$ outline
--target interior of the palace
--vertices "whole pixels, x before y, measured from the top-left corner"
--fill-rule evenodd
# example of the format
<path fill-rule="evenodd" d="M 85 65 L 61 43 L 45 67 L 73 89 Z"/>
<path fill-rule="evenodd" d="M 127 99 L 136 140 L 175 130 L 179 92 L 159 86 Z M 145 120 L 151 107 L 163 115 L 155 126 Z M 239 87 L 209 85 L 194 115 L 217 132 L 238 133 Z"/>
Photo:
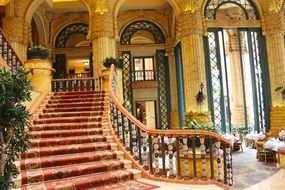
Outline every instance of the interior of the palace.
<path fill-rule="evenodd" d="M 92 81 L 96 89 L 92 89 L 106 92 L 105 104 L 111 105 L 106 111 L 108 129 L 119 150 L 124 152 L 123 158 L 131 162 L 132 167 L 142 173 L 136 180 L 141 186 L 131 185 L 122 187 L 116 186 L 101 187 L 97 186 L 66 186 L 59 189 L 140 189 L 221 189 L 238 189 L 279 190 L 284 189 L 285 181 L 285 6 L 285 0 L 1 0 L 0 5 L 1 47 L 0 66 L 9 70 L 13 62 L 9 55 L 18 57 L 26 70 L 30 72 L 29 77 L 34 87 L 31 101 L 26 104 L 34 119 L 44 112 L 38 112 L 52 95 L 56 96 L 65 91 L 81 91 L 73 89 L 74 84 L 90 84 L 78 81 Z M 23 174 L 33 176 L 32 172 L 37 169 L 21 169 L 19 177 L 15 179 L 18 189 L 58 189 L 48 184 L 53 180 L 45 179 L 33 183 L 42 185 L 28 187 L 33 181 L 24 182 Z M 46 60 L 26 58 L 27 49 L 38 44 L 45 46 L 51 52 Z M 122 68 L 104 68 L 103 61 L 109 57 L 119 58 L 122 62 Z M 193 122 L 203 130 L 203 126 L 213 126 L 219 134 L 192 130 Z M 212 154 L 212 140 L 221 142 L 216 154 Z M 138 152 L 136 157 L 134 146 L 138 146 Z M 77 100 L 84 99 L 79 92 Z M 62 88 L 69 83 L 72 87 Z M 140 139 L 134 145 L 134 138 Z M 127 133 L 125 126 L 130 126 Z M 42 174 L 47 170 L 41 169 Z M 126 141 L 127 136 L 131 142 Z"/>

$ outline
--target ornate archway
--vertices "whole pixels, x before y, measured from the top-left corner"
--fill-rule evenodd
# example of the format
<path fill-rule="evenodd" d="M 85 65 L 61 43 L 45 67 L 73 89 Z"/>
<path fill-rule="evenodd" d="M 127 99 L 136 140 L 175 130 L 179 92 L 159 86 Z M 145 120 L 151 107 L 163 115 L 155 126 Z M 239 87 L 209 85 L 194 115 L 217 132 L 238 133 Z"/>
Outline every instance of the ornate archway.
<path fill-rule="evenodd" d="M 88 25 L 84 23 L 72 23 L 74 24 L 70 24 L 64 27 L 58 34 L 55 41 L 55 47 L 57 48 L 61 48 L 66 47 L 66 43 L 67 43 L 69 37 L 74 34 L 78 33 L 87 36 L 88 32 Z"/>
<path fill-rule="evenodd" d="M 170 97 L 169 99 L 169 77 L 168 60 L 165 56 L 165 49 L 156 49 L 153 56 L 155 61 L 154 72 L 156 75 L 156 79 L 158 83 L 157 92 L 158 96 L 157 103 L 158 101 L 159 119 L 159 128 L 165 129 L 169 127 Z M 165 44 L 165 37 L 164 33 L 160 27 L 153 22 L 146 20 L 137 20 L 130 23 L 125 27 L 120 36 L 120 43 L 122 46 L 127 45 L 132 45 L 132 39 L 137 33 L 144 32 L 151 34 L 145 36 L 151 36 L 152 40 L 152 44 Z M 136 72 L 132 63 L 132 56 L 131 51 L 122 51 L 123 63 L 123 86 L 124 100 L 124 104 L 127 109 L 132 112 L 134 111 L 133 98 L 133 93 L 132 84 L 135 80 L 133 77 L 135 72 Z"/>
<path fill-rule="evenodd" d="M 153 37 L 156 44 L 160 44 L 165 43 L 165 36 L 163 32 L 160 28 L 159 26 L 152 22 L 147 20 L 137 20 L 139 21 L 135 21 L 126 26 L 121 35 L 120 40 L 121 45 L 124 45 L 131 44 L 131 39 L 134 33 L 138 32 L 139 31 L 146 31 L 152 34 Z"/>

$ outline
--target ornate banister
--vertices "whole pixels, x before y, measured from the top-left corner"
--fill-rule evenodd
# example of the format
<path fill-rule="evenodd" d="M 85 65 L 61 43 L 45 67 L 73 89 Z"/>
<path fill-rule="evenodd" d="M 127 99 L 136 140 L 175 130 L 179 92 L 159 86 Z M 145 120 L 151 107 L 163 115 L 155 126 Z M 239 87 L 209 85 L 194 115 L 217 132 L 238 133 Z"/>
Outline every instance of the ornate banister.
<path fill-rule="evenodd" d="M 1 28 L 0 29 L 0 53 L 12 72 L 20 67 L 23 67 L 23 64 L 19 58 L 11 45 L 9 41 L 3 32 Z"/>
<path fill-rule="evenodd" d="M 97 91 L 102 90 L 102 84 L 103 78 L 101 77 L 96 78 L 92 77 L 88 77 L 86 78 L 75 78 L 57 79 L 52 79 L 52 91 L 54 92 L 58 92 L 77 91 L 86 91 L 93 90 Z"/>
<path fill-rule="evenodd" d="M 133 159 L 137 161 L 146 176 L 151 179 L 182 183 L 197 183 L 206 184 L 211 183 L 216 184 L 225 188 L 230 188 L 233 184 L 232 161 L 232 144 L 217 133 L 201 130 L 163 130 L 149 129 L 124 108 L 116 96 L 117 85 L 115 68 L 112 64 L 109 80 L 110 112 L 110 122 L 114 132 L 115 133 L 125 149 L 129 152 Z"/>

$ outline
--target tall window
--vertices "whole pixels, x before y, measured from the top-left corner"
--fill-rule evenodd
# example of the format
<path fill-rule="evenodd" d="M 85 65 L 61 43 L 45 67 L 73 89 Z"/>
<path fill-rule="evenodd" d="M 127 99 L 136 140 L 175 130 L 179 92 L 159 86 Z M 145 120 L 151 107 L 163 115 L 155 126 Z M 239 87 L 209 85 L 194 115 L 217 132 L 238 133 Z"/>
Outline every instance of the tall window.
<path fill-rule="evenodd" d="M 153 62 L 153 58 L 151 57 L 141 57 L 139 58 L 135 57 L 134 60 L 134 81 L 142 81 L 155 80 L 154 67 Z"/>

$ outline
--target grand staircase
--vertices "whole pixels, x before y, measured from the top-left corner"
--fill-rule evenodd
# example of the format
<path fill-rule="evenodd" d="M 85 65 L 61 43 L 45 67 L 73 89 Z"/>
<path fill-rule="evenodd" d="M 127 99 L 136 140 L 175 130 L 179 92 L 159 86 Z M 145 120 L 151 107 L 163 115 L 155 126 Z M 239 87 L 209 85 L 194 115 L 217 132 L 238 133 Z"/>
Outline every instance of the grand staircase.
<path fill-rule="evenodd" d="M 136 186 L 137 188 L 143 184 L 134 180 L 140 177 L 140 171 L 131 168 L 131 161 L 124 159 L 124 153 L 118 150 L 118 145 L 114 143 L 108 121 L 108 96 L 106 92 L 102 91 L 85 91 L 81 92 L 66 92 L 54 93 L 47 98 L 37 112 L 33 117 L 33 124 L 29 127 L 30 135 L 30 147 L 27 153 L 21 156 L 19 167 L 21 171 L 21 175 L 16 183 L 21 190 L 51 190 L 55 189 L 59 190 L 92 189 L 127 189 L 127 186 Z"/>

